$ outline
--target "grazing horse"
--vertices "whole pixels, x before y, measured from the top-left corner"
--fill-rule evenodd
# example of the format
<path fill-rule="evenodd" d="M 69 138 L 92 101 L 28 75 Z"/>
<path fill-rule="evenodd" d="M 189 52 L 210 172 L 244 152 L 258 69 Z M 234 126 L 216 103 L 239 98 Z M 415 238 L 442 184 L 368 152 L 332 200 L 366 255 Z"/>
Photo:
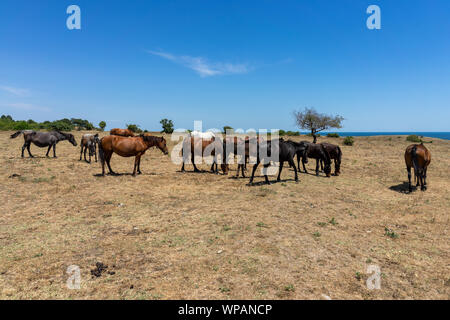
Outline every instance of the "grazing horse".
<path fill-rule="evenodd" d="M 427 174 L 427 168 L 431 161 L 431 154 L 429 150 L 422 144 L 415 144 L 408 146 L 405 152 L 405 160 L 408 174 L 409 188 L 409 192 L 412 192 L 411 177 L 411 167 L 415 168 L 414 169 L 415 177 L 415 181 L 417 180 L 416 187 L 421 185 L 421 190 L 424 191 L 427 189 L 427 184 L 426 180 Z"/>
<path fill-rule="evenodd" d="M 54 158 L 56 158 L 56 145 L 59 141 L 68 140 L 73 146 L 77 146 L 77 142 L 72 134 L 58 131 L 44 132 L 38 132 L 31 130 L 20 130 L 10 136 L 11 140 L 22 134 L 24 135 L 24 144 L 22 147 L 22 151 L 21 156 L 24 157 L 24 151 L 26 147 L 30 157 L 35 157 L 31 154 L 30 149 L 31 143 L 41 148 L 48 147 L 46 155 L 48 158 L 51 147 L 53 147 Z"/>
<path fill-rule="evenodd" d="M 140 135 L 136 137 L 123 137 L 115 135 L 111 135 L 101 138 L 99 145 L 99 154 L 102 166 L 102 176 L 105 176 L 105 161 L 111 174 L 115 174 L 110 165 L 110 162 L 113 152 L 123 157 L 130 157 L 135 156 L 135 162 L 132 176 L 136 176 L 136 169 L 139 175 L 142 173 L 140 169 L 140 160 L 142 155 L 151 147 L 156 146 L 166 155 L 168 154 L 168 149 L 166 144 L 166 140 L 162 137 Z"/>
<path fill-rule="evenodd" d="M 201 172 L 197 167 L 195 163 L 195 156 L 199 152 L 201 152 L 201 156 L 205 155 L 209 156 L 210 155 L 214 156 L 214 160 L 211 167 L 211 172 L 218 174 L 217 156 L 220 154 L 222 155 L 222 159 L 221 168 L 224 174 L 228 174 L 229 168 L 228 164 L 225 163 L 224 151 L 225 143 L 214 137 L 213 139 L 204 139 L 188 136 L 183 142 L 182 154 L 183 160 L 181 172 L 185 172 L 185 163 L 189 156 L 188 152 L 190 151 L 191 161 L 194 168 L 194 172 Z M 216 150 L 219 152 L 216 154 Z"/>
<path fill-rule="evenodd" d="M 308 163 L 308 160 L 305 153 L 307 148 L 310 143 L 306 141 L 297 142 L 290 140 L 288 140 L 287 143 L 291 143 L 297 150 L 296 154 L 297 158 L 297 167 L 299 171 L 301 171 L 300 166 L 300 159 L 304 160 L 304 163 Z"/>
<path fill-rule="evenodd" d="M 110 135 L 116 135 L 126 137 L 135 137 L 135 136 L 134 132 L 129 129 L 123 129 L 115 128 L 110 130 Z"/>
<path fill-rule="evenodd" d="M 280 163 L 278 176 L 276 181 L 280 181 L 280 178 L 284 162 L 286 161 L 294 168 L 295 176 L 295 181 L 298 182 L 298 178 L 297 169 L 295 165 L 294 158 L 298 151 L 298 147 L 291 143 L 287 142 L 282 139 L 274 139 L 266 142 L 258 143 L 257 163 L 253 166 L 252 175 L 249 182 L 250 186 L 253 182 L 254 176 L 256 170 L 261 160 L 266 168 L 270 165 L 270 160 L 275 161 Z M 266 184 L 271 184 L 265 171 L 264 174 Z M 278 159 L 271 159 L 273 155 L 275 157 L 278 152 Z M 262 153 L 268 157 L 266 159 L 262 154 Z M 262 150 L 264 152 L 259 152 Z"/>
<path fill-rule="evenodd" d="M 81 145 L 80 158 L 80 162 L 82 159 L 82 155 L 84 150 L 84 160 L 89 163 L 91 163 L 91 156 L 95 155 L 95 162 L 97 162 L 97 153 L 96 151 L 97 147 L 96 147 L 99 142 L 98 134 L 84 134 L 82 137 L 80 144 Z M 89 161 L 87 161 L 86 156 L 86 151 L 89 150 Z"/>
<path fill-rule="evenodd" d="M 328 152 L 323 145 L 319 144 L 310 143 L 307 147 L 305 152 L 305 156 L 302 160 L 303 166 L 305 173 L 308 173 L 306 169 L 305 165 L 307 158 L 311 158 L 316 159 L 316 175 L 319 175 L 319 162 L 321 159 L 324 163 L 324 171 L 327 177 L 331 177 L 331 161 L 330 156 Z"/>
<path fill-rule="evenodd" d="M 339 146 L 333 144 L 327 143 L 323 142 L 325 143 L 321 143 L 329 154 L 331 160 L 334 160 L 335 168 L 335 176 L 339 176 L 340 174 L 340 169 L 342 157 L 342 152 Z M 323 170 L 323 160 L 320 160 L 321 169 Z"/>

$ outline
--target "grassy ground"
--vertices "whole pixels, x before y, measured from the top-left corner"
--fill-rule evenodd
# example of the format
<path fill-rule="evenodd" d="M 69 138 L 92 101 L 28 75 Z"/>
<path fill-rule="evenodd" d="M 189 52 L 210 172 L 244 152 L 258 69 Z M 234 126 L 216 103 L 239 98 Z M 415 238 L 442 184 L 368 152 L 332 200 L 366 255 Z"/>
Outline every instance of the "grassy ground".
<path fill-rule="evenodd" d="M 174 164 L 158 150 L 152 149 L 143 158 L 141 167 L 144 175 L 132 178 L 133 159 L 113 156 L 112 168 L 125 175 L 96 177 L 101 171 L 99 163 L 88 164 L 79 160 L 79 148 L 62 141 L 57 146 L 58 159 L 44 158 L 46 150 L 31 146 L 35 159 L 19 157 L 23 138 L 9 139 L 10 132 L 0 132 L 0 299 L 300 299 L 322 299 L 324 295 L 337 299 L 450 299 L 449 189 L 450 141 L 428 138 L 434 142 L 426 145 L 433 155 L 428 174 L 429 188 L 426 192 L 405 193 L 407 177 L 403 157 L 407 143 L 404 137 L 356 137 L 354 147 L 343 146 L 340 138 L 320 138 L 319 142 L 326 141 L 340 144 L 344 154 L 341 176 L 328 178 L 301 173 L 299 184 L 293 183 L 293 170 L 285 168 L 281 177 L 287 181 L 267 186 L 247 186 L 248 179 L 233 179 L 235 165 L 229 176 L 179 172 L 180 166 Z M 372 263 L 381 267 L 381 290 L 367 290 L 367 267 Z M 71 264 L 81 268 L 81 290 L 68 290 L 66 269 Z M 92 277 L 90 272 L 98 261 L 104 263 L 112 274 L 104 273 L 99 277 Z M 308 168 L 313 172 L 314 162 L 310 161 Z M 255 181 L 264 181 L 259 175 Z M 76 134 L 79 143 L 81 133 Z"/>

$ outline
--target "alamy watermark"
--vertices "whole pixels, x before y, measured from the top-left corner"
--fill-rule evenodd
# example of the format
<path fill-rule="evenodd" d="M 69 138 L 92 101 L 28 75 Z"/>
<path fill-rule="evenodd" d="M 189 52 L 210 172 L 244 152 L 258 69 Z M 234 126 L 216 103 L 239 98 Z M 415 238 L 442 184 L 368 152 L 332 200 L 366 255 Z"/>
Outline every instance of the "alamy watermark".
<path fill-rule="evenodd" d="M 81 28 L 81 10 L 79 6 L 75 5 L 71 5 L 67 7 L 66 13 L 71 15 L 66 19 L 66 25 L 69 30 L 75 30 L 73 29 L 80 30 Z"/>
<path fill-rule="evenodd" d="M 79 290 L 81 287 L 81 271 L 79 266 L 75 265 L 71 265 L 67 268 L 66 272 L 69 276 L 66 282 L 67 288 L 73 290 Z"/>

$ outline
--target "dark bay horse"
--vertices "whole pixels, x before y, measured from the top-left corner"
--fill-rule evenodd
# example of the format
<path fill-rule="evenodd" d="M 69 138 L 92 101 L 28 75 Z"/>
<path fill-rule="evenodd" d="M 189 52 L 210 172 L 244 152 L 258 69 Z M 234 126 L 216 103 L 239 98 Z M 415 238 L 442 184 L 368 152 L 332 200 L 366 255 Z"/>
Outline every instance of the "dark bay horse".
<path fill-rule="evenodd" d="M 77 142 L 72 134 L 58 131 L 44 132 L 38 132 L 31 130 L 20 130 L 10 136 L 11 140 L 22 134 L 24 135 L 24 144 L 22 147 L 22 151 L 21 156 L 24 157 L 24 151 L 26 147 L 30 157 L 35 157 L 31 154 L 30 149 L 31 143 L 41 148 L 48 147 L 46 155 L 48 158 L 51 147 L 53 147 L 54 158 L 56 158 L 56 145 L 59 141 L 68 140 L 73 146 L 77 146 Z"/>
<path fill-rule="evenodd" d="M 305 173 L 308 173 L 305 166 L 305 163 L 307 163 L 306 158 L 311 158 L 316 159 L 316 175 L 319 175 L 319 161 L 323 161 L 324 163 L 324 171 L 327 177 L 331 177 L 331 160 L 330 156 L 328 152 L 324 146 L 320 144 L 309 143 L 304 154 L 305 154 L 305 157 L 303 157 L 302 162 Z"/>
<path fill-rule="evenodd" d="M 335 176 L 339 176 L 340 174 L 340 169 L 342 158 L 342 152 L 339 146 L 333 144 L 327 143 L 323 142 L 325 143 L 321 143 L 329 154 L 331 160 L 334 160 L 335 168 Z M 320 160 L 321 168 L 323 171 L 323 160 Z"/>
<path fill-rule="evenodd" d="M 84 150 L 84 160 L 89 163 L 91 162 L 91 157 L 95 155 L 95 162 L 97 162 L 97 153 L 96 151 L 97 147 L 96 147 L 100 140 L 99 139 L 99 135 L 97 134 L 84 134 L 82 137 L 80 144 L 81 145 L 80 158 L 80 162 L 82 159 L 82 155 Z M 86 152 L 89 151 L 89 161 L 87 161 L 86 156 Z"/>
<path fill-rule="evenodd" d="M 427 174 L 427 168 L 431 161 L 431 154 L 429 150 L 422 144 L 415 144 L 408 146 L 405 152 L 405 160 L 408 174 L 409 188 L 409 192 L 412 192 L 411 177 L 411 168 L 414 167 L 415 180 L 417 180 L 416 188 L 420 184 L 422 192 L 427 189 L 427 184 L 426 180 Z"/>
<path fill-rule="evenodd" d="M 134 132 L 129 129 L 123 129 L 115 128 L 110 130 L 110 135 L 116 135 L 126 137 L 135 137 L 135 136 Z"/>
<path fill-rule="evenodd" d="M 280 178 L 283 167 L 284 162 L 286 161 L 294 168 L 295 176 L 295 181 L 298 182 L 298 175 L 294 160 L 293 159 L 297 153 L 298 147 L 291 143 L 289 143 L 280 138 L 281 139 L 276 139 L 259 143 L 258 144 L 257 162 L 253 167 L 252 171 L 252 175 L 249 182 L 250 186 L 253 183 L 254 175 L 257 168 L 260 162 L 263 162 L 264 167 L 266 168 L 270 165 L 270 161 L 278 162 L 280 163 L 277 181 L 281 180 Z M 264 175 L 266 184 L 271 184 L 266 173 Z M 268 156 L 266 159 L 264 155 Z"/>
<path fill-rule="evenodd" d="M 195 156 L 213 156 L 214 160 L 211 167 L 211 172 L 218 173 L 217 157 L 220 153 L 222 155 L 222 159 L 221 168 L 224 174 L 228 174 L 229 168 L 228 164 L 225 163 L 224 156 L 224 142 L 219 139 L 215 138 L 209 139 L 204 139 L 196 137 L 189 136 L 184 139 L 183 144 L 182 153 L 183 161 L 182 165 L 181 172 L 185 172 L 185 163 L 189 158 L 189 154 L 194 168 L 194 172 L 201 172 L 197 167 L 195 161 Z"/>
<path fill-rule="evenodd" d="M 226 137 L 224 147 L 226 158 L 227 159 L 230 154 L 241 157 L 241 159 L 238 159 L 238 167 L 236 173 L 236 177 L 239 177 L 239 172 L 241 169 L 242 177 L 246 177 L 244 171 L 248 162 L 250 155 L 256 155 L 258 144 L 264 141 L 261 137 L 247 137 L 244 139 L 235 136 L 233 137 Z"/>
<path fill-rule="evenodd" d="M 136 137 L 123 137 L 115 135 L 111 135 L 101 138 L 99 145 L 99 152 L 102 168 L 102 175 L 105 176 L 105 161 L 111 174 L 115 174 L 110 165 L 110 162 L 113 152 L 123 157 L 130 157 L 135 156 L 135 160 L 134 169 L 132 175 L 136 177 L 136 171 L 140 174 L 142 173 L 140 169 L 140 160 L 142 155 L 151 147 L 155 146 L 161 150 L 166 156 L 168 153 L 168 149 L 166 144 L 166 140 L 162 137 L 140 135 Z"/>
<path fill-rule="evenodd" d="M 291 143 L 296 149 L 297 163 L 297 167 L 300 172 L 301 170 L 300 165 L 300 161 L 302 158 L 303 163 L 308 163 L 308 159 L 306 156 L 306 150 L 308 146 L 310 143 L 306 141 L 297 142 L 290 140 L 288 140 L 287 143 Z"/>

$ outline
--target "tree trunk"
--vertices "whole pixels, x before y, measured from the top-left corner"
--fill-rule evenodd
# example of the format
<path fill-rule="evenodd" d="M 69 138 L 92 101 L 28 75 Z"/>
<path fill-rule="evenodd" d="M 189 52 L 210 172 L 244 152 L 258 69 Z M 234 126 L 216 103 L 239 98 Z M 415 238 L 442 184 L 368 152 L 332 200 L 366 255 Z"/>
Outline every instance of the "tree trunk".
<path fill-rule="evenodd" d="M 317 140 L 316 132 L 313 130 L 312 133 L 313 139 L 313 143 L 316 144 Z"/>

